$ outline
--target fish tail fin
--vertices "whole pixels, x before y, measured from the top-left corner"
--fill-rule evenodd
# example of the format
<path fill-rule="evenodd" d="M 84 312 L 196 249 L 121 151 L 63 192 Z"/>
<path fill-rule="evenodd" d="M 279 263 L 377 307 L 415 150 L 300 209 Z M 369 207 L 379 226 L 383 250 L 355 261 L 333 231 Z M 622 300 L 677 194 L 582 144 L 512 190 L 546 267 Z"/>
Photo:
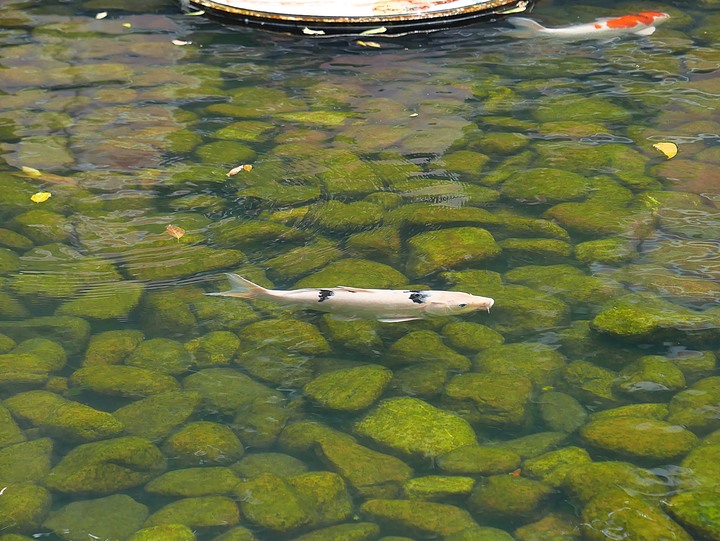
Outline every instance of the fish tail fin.
<path fill-rule="evenodd" d="M 267 291 L 266 289 L 236 274 L 226 273 L 226 275 L 231 285 L 231 289 L 226 291 L 211 293 L 207 293 L 207 295 L 216 296 L 228 296 L 244 298 L 254 298 Z"/>
<path fill-rule="evenodd" d="M 510 30 L 509 35 L 519 38 L 532 38 L 544 34 L 547 30 L 546 28 L 537 22 L 531 19 L 522 17 L 511 17 L 506 19 L 514 28 Z"/>

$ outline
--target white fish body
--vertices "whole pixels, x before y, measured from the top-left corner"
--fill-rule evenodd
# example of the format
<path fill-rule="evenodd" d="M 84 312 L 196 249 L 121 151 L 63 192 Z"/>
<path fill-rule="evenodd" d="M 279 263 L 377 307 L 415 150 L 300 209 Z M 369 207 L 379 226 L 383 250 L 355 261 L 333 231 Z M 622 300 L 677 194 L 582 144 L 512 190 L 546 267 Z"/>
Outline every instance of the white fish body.
<path fill-rule="evenodd" d="M 611 38 L 631 34 L 642 36 L 647 36 L 654 33 L 657 25 L 661 24 L 669 18 L 668 14 L 660 12 L 643 12 L 635 14 L 611 18 L 599 19 L 591 23 L 580 24 L 557 28 L 545 27 L 532 19 L 519 17 L 511 17 L 505 20 L 516 27 L 508 33 L 513 37 L 522 38 L 552 37 L 566 40 L 599 39 Z"/>
<path fill-rule="evenodd" d="M 423 319 L 427 317 L 457 315 L 482 310 L 488 311 L 494 303 L 493 299 L 455 291 L 367 289 L 341 286 L 332 288 L 309 288 L 290 290 L 273 290 L 264 288 L 237 275 L 228 273 L 228 278 L 233 288 L 229 290 L 208 295 L 260 299 L 302 309 L 311 309 L 330 313 L 342 319 L 376 319 L 383 322 L 397 322 Z"/>

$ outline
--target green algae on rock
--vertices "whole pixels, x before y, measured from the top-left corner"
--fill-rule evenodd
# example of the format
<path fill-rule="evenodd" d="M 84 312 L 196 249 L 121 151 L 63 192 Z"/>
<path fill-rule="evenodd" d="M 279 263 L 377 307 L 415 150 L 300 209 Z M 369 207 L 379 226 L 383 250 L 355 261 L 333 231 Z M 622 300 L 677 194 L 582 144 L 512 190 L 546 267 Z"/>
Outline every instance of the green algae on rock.
<path fill-rule="evenodd" d="M 275 442 L 286 424 L 292 415 L 292 411 L 283 403 L 258 402 L 240 408 L 230 426 L 241 439 L 246 446 L 260 449 L 271 447 Z"/>
<path fill-rule="evenodd" d="M 70 386 L 87 390 L 103 395 L 129 397 L 133 398 L 144 397 L 165 392 L 179 390 L 179 383 L 171 376 L 136 367 L 119 365 L 96 365 L 82 368 L 74 372 L 70 378 Z"/>
<path fill-rule="evenodd" d="M 667 512 L 690 532 L 694 533 L 703 538 L 712 539 L 720 539 L 720 523 L 718 519 L 720 512 L 718 505 L 720 501 L 720 489 L 704 489 L 681 493 L 674 496 L 667 502 Z"/>
<path fill-rule="evenodd" d="M 125 539 L 140 528 L 148 515 L 148 510 L 146 506 L 135 501 L 129 496 L 122 494 L 117 494 L 98 499 L 72 502 L 52 512 L 45 522 L 43 526 L 55 532 L 59 537 L 68 541 L 95 536 L 104 539 Z"/>
<path fill-rule="evenodd" d="M 577 518 L 572 514 L 562 513 L 550 513 L 536 522 L 525 525 L 518 528 L 513 532 L 514 538 L 518 541 L 580 541 L 579 527 Z"/>
<path fill-rule="evenodd" d="M 539 202 L 551 204 L 569 201 L 575 201 L 583 199 L 588 193 L 590 186 L 584 177 L 575 173 L 559 169 L 541 168 L 536 168 L 524 171 L 511 176 L 502 185 L 502 192 L 504 196 L 525 202 Z"/>
<path fill-rule="evenodd" d="M 317 270 L 342 257 L 343 252 L 336 247 L 336 242 L 321 237 L 312 243 L 284 251 L 279 255 L 263 263 L 267 267 L 269 274 L 282 280 L 293 280 Z"/>
<path fill-rule="evenodd" d="M 310 323 L 292 319 L 284 318 L 280 319 L 268 319 L 252 323 L 241 330 L 239 336 L 243 350 L 251 350 L 264 346 L 273 345 L 303 354 L 315 355 L 330 352 L 330 347 L 317 328 Z"/>
<path fill-rule="evenodd" d="M 539 410 L 542 420 L 547 427 L 551 430 L 570 433 L 574 432 L 584 424 L 587 418 L 588 414 L 585 408 L 574 398 L 571 395 L 559 392 L 549 391 L 551 392 L 544 392 L 538 397 Z"/>
<path fill-rule="evenodd" d="M 59 315 L 75 316 L 101 320 L 125 318 L 136 308 L 140 301 L 144 288 L 142 284 L 131 282 L 116 282 L 116 283 L 93 286 L 90 290 L 62 304 L 55 313 Z"/>
<path fill-rule="evenodd" d="M 466 496 L 470 494 L 475 483 L 475 479 L 468 477 L 430 475 L 423 477 L 418 477 L 411 479 L 404 483 L 403 488 L 403 493 L 408 499 L 415 500 L 440 500 L 457 496 Z"/>
<path fill-rule="evenodd" d="M 402 368 L 394 370 L 393 377 L 390 384 L 391 388 L 403 394 L 426 399 L 439 395 L 442 391 L 445 383 L 448 378 L 449 370 L 446 364 L 440 361 L 429 361 L 411 364 Z"/>
<path fill-rule="evenodd" d="M 124 426 L 125 432 L 130 435 L 139 436 L 156 442 L 165 438 L 176 428 L 186 421 L 198 407 L 201 399 L 199 393 L 183 391 L 172 391 L 165 393 L 156 394 L 133 402 L 116 410 L 113 414 Z"/>
<path fill-rule="evenodd" d="M 83 351 L 90 335 L 90 324 L 82 318 L 70 316 L 42 316 L 18 321 L 0 321 L 0 331 L 18 341 L 32 338 L 41 337 L 57 342 L 62 345 L 68 355 L 73 355 Z"/>
<path fill-rule="evenodd" d="M 186 425 L 165 440 L 162 449 L 169 456 L 183 464 L 194 465 L 214 464 L 221 465 L 229 464 L 241 458 L 244 453 L 244 447 L 232 430 L 224 425 L 207 421 L 197 421 Z"/>
<path fill-rule="evenodd" d="M 398 397 L 384 400 L 354 425 L 355 432 L 374 441 L 379 444 L 411 457 L 436 457 L 452 450 L 476 442 L 476 437 L 474 431 L 467 422 L 457 415 L 437 408 L 421 400 L 408 397 Z"/>
<path fill-rule="evenodd" d="M 185 525 L 177 524 L 164 524 L 140 529 L 127 538 L 127 541 L 196 541 L 195 533 Z"/>
<path fill-rule="evenodd" d="M 637 253 L 632 244 L 629 240 L 619 237 L 611 237 L 592 241 L 588 241 L 577 244 L 574 249 L 575 258 L 580 261 L 587 264 L 596 263 L 611 265 L 618 265 L 631 260 L 637 257 Z"/>
<path fill-rule="evenodd" d="M 105 495 L 142 485 L 163 472 L 166 467 L 166 460 L 158 448 L 148 440 L 133 436 L 127 436 L 118 438 L 80 445 L 67 453 L 45 478 L 45 485 L 52 490 L 68 494 L 84 494 Z"/>
<path fill-rule="evenodd" d="M 441 333 L 450 347 L 461 351 L 476 352 L 483 350 L 490 347 L 502 345 L 505 342 L 503 336 L 490 328 L 480 324 L 462 321 L 464 322 L 451 322 L 442 327 Z"/>
<path fill-rule="evenodd" d="M 539 480 L 555 488 L 560 488 L 563 484 L 567 473 L 576 466 L 583 464 L 591 463 L 592 459 L 586 450 L 575 446 L 568 446 L 524 461 L 522 469 L 523 474 L 531 478 Z"/>
<path fill-rule="evenodd" d="M 229 331 L 211 331 L 211 332 L 189 341 L 185 343 L 184 347 L 191 354 L 193 365 L 201 368 L 205 368 L 228 365 L 230 364 L 232 358 L 240 346 L 240 341 L 236 334 Z"/>
<path fill-rule="evenodd" d="M 357 411 L 367 408 L 377 400 L 392 377 L 392 372 L 386 368 L 378 365 L 363 365 L 357 367 L 330 371 L 322 374 L 305 385 L 304 392 L 309 399 L 326 408 L 343 411 Z"/>
<path fill-rule="evenodd" d="M 320 270 L 300 280 L 293 285 L 298 288 L 312 287 L 334 287 L 327 284 L 344 284 L 350 287 L 377 288 L 395 288 L 402 287 L 408 284 L 408 279 L 401 273 L 388 265 L 368 260 L 350 258 L 346 258 L 331 263 Z"/>
<path fill-rule="evenodd" d="M 655 541 L 659 539 L 671 539 L 679 541 L 693 541 L 691 536 L 657 507 L 637 496 L 630 495 L 622 489 L 611 489 L 600 492 L 586 504 L 582 512 L 582 530 L 584 537 L 590 541 L 605 541 L 607 537 L 606 533 L 609 528 L 631 539 L 639 541 Z"/>
<path fill-rule="evenodd" d="M 436 332 L 419 330 L 408 333 L 390 346 L 385 355 L 385 361 L 392 367 L 398 365 L 412 365 L 427 362 L 438 363 L 450 369 L 461 371 L 467 371 L 470 367 L 470 362 L 468 358 L 456 352 L 444 344 L 441 337 Z"/>
<path fill-rule="evenodd" d="M 29 533 L 37 531 L 52 505 L 52 496 L 46 488 L 37 485 L 21 483 L 23 484 L 8 484 L 3 491 L 3 496 L 0 500 L 0 531 L 8 533 Z"/>
<path fill-rule="evenodd" d="M 485 292 L 494 298 L 493 315 L 486 324 L 504 336 L 522 336 L 542 330 L 560 327 L 567 325 L 571 311 L 567 304 L 551 295 L 525 286 L 515 285 L 507 285 Z"/>
<path fill-rule="evenodd" d="M 26 438 L 23 432 L 13 419 L 9 411 L 0 402 L 0 448 L 17 443 L 25 442 Z"/>
<path fill-rule="evenodd" d="M 684 426 L 697 433 L 704 434 L 720 427 L 720 421 L 715 410 L 720 399 L 720 376 L 714 376 L 700 380 L 688 389 L 675 394 L 670 401 L 668 421 Z"/>
<path fill-rule="evenodd" d="M 485 261 L 493 258 L 500 254 L 501 250 L 490 233 L 482 228 L 458 227 L 423 233 L 417 235 L 408 240 L 409 253 L 407 265 L 408 273 L 412 276 L 421 277 L 436 272 L 459 266 L 464 266 Z"/>
<path fill-rule="evenodd" d="M 0 483 L 14 483 L 18 484 L 39 483 L 51 469 L 53 442 L 48 438 L 41 438 L 32 441 L 18 443 L 0 448 Z"/>
<path fill-rule="evenodd" d="M 369 351 L 381 351 L 383 344 L 378 332 L 381 324 L 377 321 L 364 319 L 345 321 L 334 318 L 332 314 L 323 314 L 321 321 L 321 328 L 324 334 L 328 336 L 329 340 L 335 344 L 345 348 L 365 353 Z"/>
<path fill-rule="evenodd" d="M 564 356 L 553 348 L 544 344 L 524 342 L 525 343 L 506 344 L 488 348 L 478 353 L 473 362 L 474 372 L 485 374 L 498 374 L 508 376 L 527 377 L 533 384 L 543 386 L 553 384 L 566 362 Z"/>
<path fill-rule="evenodd" d="M 520 456 L 512 450 L 478 445 L 474 444 L 458 448 L 438 457 L 437 462 L 439 469 L 445 473 L 451 474 L 480 475 L 491 475 L 510 472 L 517 468 L 520 464 L 521 460 Z"/>
<path fill-rule="evenodd" d="M 411 477 L 412 469 L 398 458 L 378 452 L 353 442 L 329 437 L 320 439 L 315 446 L 315 450 L 322 461 L 330 468 L 343 477 L 352 488 L 365 498 L 396 497 L 400 491 L 400 485 Z"/>
<path fill-rule="evenodd" d="M 455 506 L 439 503 L 410 500 L 373 499 L 362 504 L 361 512 L 370 519 L 394 530 L 399 531 L 423 538 L 439 536 L 446 538 L 451 535 L 477 526 L 477 524 L 468 512 Z"/>
<path fill-rule="evenodd" d="M 596 495 L 612 489 L 617 488 L 631 494 L 643 494 L 647 498 L 656 499 L 668 493 L 671 489 L 657 476 L 650 471 L 627 462 L 613 461 L 581 463 L 570 468 L 563 480 L 564 491 L 568 494 L 572 501 L 579 505 L 584 505 Z"/>
<path fill-rule="evenodd" d="M 563 390 L 575 398 L 582 404 L 595 407 L 601 406 L 608 407 L 615 406 L 623 400 L 615 394 L 614 389 L 616 373 L 587 361 L 578 360 L 570 363 L 563 369 L 559 386 Z"/>
<path fill-rule="evenodd" d="M 642 357 L 625 367 L 619 372 L 616 382 L 616 390 L 640 402 L 659 402 L 664 401 L 672 395 L 685 388 L 685 378 L 681 370 L 674 365 L 670 360 L 662 356 L 649 355 Z"/>
<path fill-rule="evenodd" d="M 251 478 L 264 473 L 271 473 L 284 477 L 289 477 L 307 472 L 308 468 L 302 461 L 290 455 L 272 452 L 266 453 L 257 453 L 247 454 L 239 461 L 230 467 L 233 472 L 241 478 Z"/>
<path fill-rule="evenodd" d="M 539 517 L 549 502 L 555 491 L 551 486 L 537 480 L 505 475 L 494 475 L 486 478 L 476 486 L 468 502 L 470 509 L 479 516 L 491 521 L 506 520 L 517 522 L 527 522 Z"/>
<path fill-rule="evenodd" d="M 171 502 L 153 513 L 144 523 L 144 527 L 158 526 L 164 524 L 181 524 L 193 529 L 206 528 L 218 526 L 233 526 L 241 520 L 238 508 L 233 500 L 224 496 L 202 496 L 200 497 L 185 498 Z"/>
<path fill-rule="evenodd" d="M 182 374 L 188 370 L 192 362 L 190 354 L 180 342 L 165 338 L 153 338 L 142 342 L 131 352 L 125 360 L 126 365 L 149 370 L 160 374 L 175 375 Z"/>
<path fill-rule="evenodd" d="M 359 522 L 350 524 L 342 524 L 319 529 L 304 535 L 294 538 L 293 541 L 334 541 L 341 539 L 344 541 L 371 541 L 377 539 L 380 534 L 380 529 L 378 525 L 370 522 Z"/>
<path fill-rule="evenodd" d="M 528 420 L 529 404 L 533 386 L 530 380 L 522 376 L 510 376 L 499 374 L 487 374 L 470 373 L 456 375 L 447 384 L 445 388 L 444 401 L 448 408 L 458 413 L 469 422 L 480 426 L 518 428 L 523 427 Z"/>
<path fill-rule="evenodd" d="M 127 329 L 106 331 L 92 335 L 81 366 L 121 364 L 126 357 L 141 343 L 144 338 L 143 332 L 139 330 Z"/>

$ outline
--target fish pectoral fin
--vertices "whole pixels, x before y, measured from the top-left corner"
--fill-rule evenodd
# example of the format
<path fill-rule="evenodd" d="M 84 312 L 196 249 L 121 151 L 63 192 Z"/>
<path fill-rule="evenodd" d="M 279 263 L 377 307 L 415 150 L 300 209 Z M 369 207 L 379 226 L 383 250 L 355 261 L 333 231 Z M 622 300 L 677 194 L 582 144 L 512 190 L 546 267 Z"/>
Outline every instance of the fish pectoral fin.
<path fill-rule="evenodd" d="M 424 318 L 416 317 L 405 317 L 403 318 L 378 318 L 379 323 L 380 322 L 387 323 L 394 323 L 410 321 L 423 319 Z"/>
<path fill-rule="evenodd" d="M 353 321 L 359 319 L 358 317 L 349 315 L 334 314 L 330 314 L 329 318 L 336 321 Z"/>
<path fill-rule="evenodd" d="M 649 36 L 653 34 L 656 30 L 656 27 L 652 26 L 633 32 L 637 35 L 642 36 Z"/>

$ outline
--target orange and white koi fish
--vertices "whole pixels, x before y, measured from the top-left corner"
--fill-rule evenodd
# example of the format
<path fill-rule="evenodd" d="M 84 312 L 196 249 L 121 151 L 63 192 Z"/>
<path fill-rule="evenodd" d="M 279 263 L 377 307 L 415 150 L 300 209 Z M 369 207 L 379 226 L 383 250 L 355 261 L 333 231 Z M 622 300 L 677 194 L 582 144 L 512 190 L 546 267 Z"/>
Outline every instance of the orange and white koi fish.
<path fill-rule="evenodd" d="M 493 299 L 456 291 L 369 289 L 339 286 L 332 288 L 310 288 L 290 290 L 272 290 L 264 288 L 235 274 L 226 273 L 232 287 L 229 291 L 208 294 L 216 296 L 225 296 L 272 301 L 291 307 L 315 310 L 331 313 L 338 319 L 375 319 L 387 323 L 415 320 L 435 316 L 450 316 L 482 310 L 489 311 L 494 303 Z"/>
<path fill-rule="evenodd" d="M 556 28 L 548 28 L 531 19 L 518 17 L 512 17 L 505 20 L 516 27 L 508 33 L 513 37 L 524 38 L 549 37 L 570 40 L 578 40 L 604 38 L 609 38 L 631 34 L 641 36 L 649 36 L 655 32 L 656 26 L 664 22 L 670 17 L 667 13 L 659 12 L 640 12 L 640 13 L 611 18 L 599 19 L 592 23 L 582 24 Z"/>

